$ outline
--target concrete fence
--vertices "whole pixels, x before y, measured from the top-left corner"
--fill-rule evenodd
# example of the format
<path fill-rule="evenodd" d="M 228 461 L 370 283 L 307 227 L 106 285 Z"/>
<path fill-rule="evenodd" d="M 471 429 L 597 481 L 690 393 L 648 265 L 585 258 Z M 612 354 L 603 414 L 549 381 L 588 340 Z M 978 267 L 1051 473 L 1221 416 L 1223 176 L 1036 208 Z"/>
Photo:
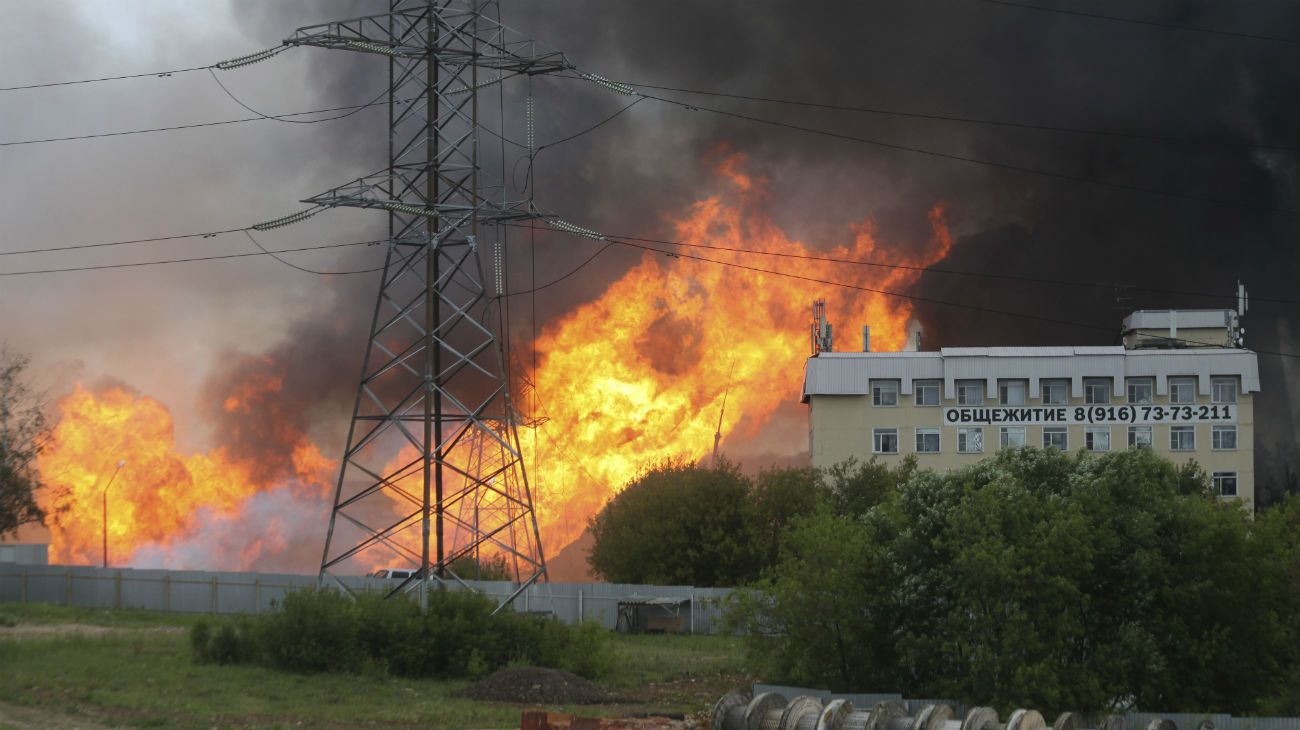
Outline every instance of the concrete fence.
<path fill-rule="evenodd" d="M 187 571 L 47 565 L 4 564 L 0 566 L 0 602 L 35 602 L 84 607 L 135 608 L 169 612 L 225 614 L 256 614 L 273 609 L 288 591 L 316 585 L 315 575 Z M 515 611 L 547 614 L 569 623 L 592 619 L 613 630 L 619 627 L 621 603 L 625 619 L 634 614 L 670 620 L 684 632 L 705 634 L 718 633 L 721 614 L 717 601 L 731 592 L 727 589 L 595 583 L 543 583 L 530 586 L 513 601 Z M 499 602 L 509 597 L 519 586 L 508 581 L 467 581 L 465 585 Z M 396 582 L 368 577 L 346 577 L 341 580 L 352 590 L 392 590 Z"/>

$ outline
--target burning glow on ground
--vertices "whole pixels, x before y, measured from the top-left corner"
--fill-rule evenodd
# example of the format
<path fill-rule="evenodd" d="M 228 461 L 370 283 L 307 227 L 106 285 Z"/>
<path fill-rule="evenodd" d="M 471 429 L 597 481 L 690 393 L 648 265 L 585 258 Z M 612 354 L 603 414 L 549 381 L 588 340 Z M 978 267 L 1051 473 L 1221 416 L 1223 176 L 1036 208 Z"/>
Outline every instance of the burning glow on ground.
<path fill-rule="evenodd" d="M 539 361 L 534 394 L 524 394 L 523 411 L 535 394 L 537 425 L 519 429 L 546 553 L 551 556 L 581 534 L 588 518 L 644 467 L 669 458 L 699 459 L 712 451 L 720 414 L 724 448 L 734 444 L 733 457 L 769 426 L 781 407 L 797 401 L 808 344 L 811 300 L 825 297 L 830 318 L 855 342 L 857 327 L 871 325 L 873 349 L 896 350 L 904 347 L 913 310 L 906 299 L 649 252 L 598 299 L 580 306 L 545 329 L 536 343 Z M 247 454 L 218 449 L 192 456 L 176 453 L 171 413 L 161 402 L 114 387 L 92 392 L 79 386 L 61 402 L 57 427 L 38 464 L 47 487 L 41 502 L 52 515 L 51 561 L 97 565 L 101 558 L 101 496 L 118 460 L 127 461 L 110 490 L 108 526 L 111 563 L 236 569 L 267 566 L 267 557 L 299 550 L 288 570 L 314 571 L 336 466 L 278 413 L 283 375 L 246 379 L 215 398 L 223 413 L 278 421 L 245 439 Z M 743 155 L 728 155 L 717 166 L 726 191 L 698 201 L 673 222 L 676 240 L 754 251 L 927 266 L 943 259 L 953 244 L 940 205 L 929 211 L 931 234 L 926 241 L 880 242 L 869 219 L 851 228 L 839 244 L 813 246 L 790 238 L 769 217 L 765 181 L 746 172 Z M 684 254 L 876 290 L 905 291 L 920 271 L 690 248 Z M 793 438 L 767 450 L 787 456 L 807 449 L 806 440 Z M 370 567 L 384 567 L 390 558 L 379 556 Z M 394 511 L 410 509 L 394 498 Z"/>

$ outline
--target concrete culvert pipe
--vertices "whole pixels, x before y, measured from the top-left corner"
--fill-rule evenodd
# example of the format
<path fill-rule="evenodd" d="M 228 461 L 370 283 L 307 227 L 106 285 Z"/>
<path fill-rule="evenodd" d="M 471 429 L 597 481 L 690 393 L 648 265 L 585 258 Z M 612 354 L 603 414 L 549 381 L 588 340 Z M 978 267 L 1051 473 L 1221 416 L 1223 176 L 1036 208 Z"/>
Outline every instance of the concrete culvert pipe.
<path fill-rule="evenodd" d="M 777 693 L 764 693 L 754 697 L 746 708 L 743 726 L 739 730 L 779 730 L 780 722 L 787 701 L 785 697 Z"/>
<path fill-rule="evenodd" d="M 1098 730 L 1126 730 L 1126 718 L 1121 715 L 1112 715 L 1105 716 Z"/>
<path fill-rule="evenodd" d="M 1146 730 L 1178 730 L 1177 725 L 1171 720 L 1164 718 L 1154 718 L 1149 723 Z"/>
<path fill-rule="evenodd" d="M 1081 717 L 1078 713 L 1066 711 L 1060 714 L 1052 726 L 1053 730 L 1083 730 L 1084 723 Z"/>
<path fill-rule="evenodd" d="M 959 730 L 960 722 L 954 721 L 955 713 L 951 706 L 944 704 L 933 704 L 922 707 L 914 719 L 909 730 Z"/>
<path fill-rule="evenodd" d="M 745 711 L 751 699 L 750 693 L 732 690 L 721 697 L 715 705 L 711 717 L 710 730 L 743 730 Z"/>
<path fill-rule="evenodd" d="M 845 721 L 854 711 L 852 703 L 844 699 L 835 699 L 825 706 L 820 714 L 815 730 L 843 730 Z"/>
<path fill-rule="evenodd" d="M 974 707 L 969 711 L 960 725 L 960 730 L 1000 730 L 998 714 L 992 707 Z"/>
<path fill-rule="evenodd" d="M 1012 714 L 1006 723 L 1005 730 L 1045 730 L 1046 727 L 1045 720 L 1041 713 L 1036 710 L 1017 709 Z"/>
<path fill-rule="evenodd" d="M 782 713 L 779 730 L 815 730 L 816 724 L 822 710 L 822 704 L 819 698 L 805 695 L 797 697 L 788 704 Z"/>

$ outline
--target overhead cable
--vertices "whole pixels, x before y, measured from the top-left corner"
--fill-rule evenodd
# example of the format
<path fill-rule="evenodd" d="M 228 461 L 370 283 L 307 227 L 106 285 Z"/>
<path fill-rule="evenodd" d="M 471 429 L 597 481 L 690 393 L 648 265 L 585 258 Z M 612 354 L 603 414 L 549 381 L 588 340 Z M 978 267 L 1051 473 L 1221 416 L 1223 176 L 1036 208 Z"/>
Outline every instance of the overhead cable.
<path fill-rule="evenodd" d="M 1032 10 L 1094 19 L 1152 26 L 1188 32 L 1213 34 L 1292 44 L 1300 43 L 1295 38 L 1262 35 L 1200 27 L 1185 26 L 1168 23 L 1100 14 L 1059 8 L 1053 8 L 1007 0 L 981 0 L 986 3 Z"/>
<path fill-rule="evenodd" d="M 141 73 L 31 84 L 7 87 L 0 87 L 0 92 L 46 88 L 150 77 L 164 78 L 179 74 L 210 69 L 231 70 L 253 64 L 271 58 L 290 47 L 282 44 L 276 47 L 209 65 L 163 70 Z"/>
<path fill-rule="evenodd" d="M 364 245 L 372 245 L 386 243 L 387 239 L 301 247 L 296 248 L 194 257 L 137 262 L 48 269 L 0 272 L 0 277 L 46 274 L 130 268 L 171 264 L 243 258 L 306 251 L 322 250 Z M 341 273 L 367 273 L 366 272 L 338 272 Z"/>

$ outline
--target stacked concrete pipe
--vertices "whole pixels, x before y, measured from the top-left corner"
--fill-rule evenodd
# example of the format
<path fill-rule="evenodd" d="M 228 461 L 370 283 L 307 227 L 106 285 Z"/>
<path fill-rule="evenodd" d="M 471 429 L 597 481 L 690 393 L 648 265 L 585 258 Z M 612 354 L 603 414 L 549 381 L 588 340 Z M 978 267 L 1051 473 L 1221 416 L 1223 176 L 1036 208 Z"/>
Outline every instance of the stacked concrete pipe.
<path fill-rule="evenodd" d="M 858 710 L 846 699 L 835 699 L 825 704 L 818 698 L 804 695 L 788 700 L 780 694 L 770 692 L 753 696 L 733 690 L 724 696 L 714 705 L 709 730 L 1048 730 L 1043 715 L 1036 710 L 1018 709 L 1003 724 L 992 707 L 974 707 L 962 718 L 957 718 L 952 707 L 945 704 L 929 704 L 922 707 L 915 716 L 910 716 L 904 702 L 889 700 L 878 703 L 870 710 Z M 1053 724 L 1051 730 L 1088 730 L 1077 713 L 1065 712 Z M 1106 716 L 1099 730 L 1125 730 L 1123 716 Z M 1146 730 L 1178 730 L 1175 724 L 1165 719 L 1153 720 Z"/>

